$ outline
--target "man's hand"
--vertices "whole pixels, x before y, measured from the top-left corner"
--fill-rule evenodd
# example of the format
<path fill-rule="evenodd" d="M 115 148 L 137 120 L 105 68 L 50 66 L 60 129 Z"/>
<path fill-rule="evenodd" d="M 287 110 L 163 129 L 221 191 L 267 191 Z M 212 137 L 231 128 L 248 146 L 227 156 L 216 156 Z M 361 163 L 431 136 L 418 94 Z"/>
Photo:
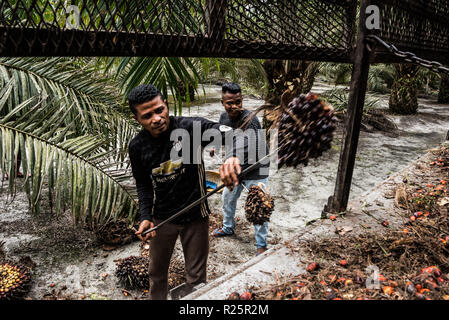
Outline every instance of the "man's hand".
<path fill-rule="evenodd" d="M 153 231 L 149 233 L 144 236 L 141 236 L 142 232 L 144 232 L 144 231 L 154 227 L 154 223 L 148 220 L 144 220 L 140 223 L 139 228 L 139 230 L 135 233 L 138 237 L 140 240 L 145 241 L 148 239 L 153 238 L 156 236 L 156 231 Z"/>
<path fill-rule="evenodd" d="M 220 166 L 219 170 L 220 176 L 220 178 L 225 185 L 227 187 L 232 191 L 234 186 L 238 186 L 239 182 L 237 175 L 241 173 L 241 171 L 240 160 L 236 157 L 231 157 L 226 160 L 224 164 Z"/>

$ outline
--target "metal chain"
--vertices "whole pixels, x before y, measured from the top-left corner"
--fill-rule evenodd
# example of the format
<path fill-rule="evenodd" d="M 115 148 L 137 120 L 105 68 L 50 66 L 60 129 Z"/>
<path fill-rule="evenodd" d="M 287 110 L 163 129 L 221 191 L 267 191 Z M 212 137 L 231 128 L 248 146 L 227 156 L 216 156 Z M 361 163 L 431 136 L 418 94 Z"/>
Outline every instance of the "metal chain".
<path fill-rule="evenodd" d="M 388 44 L 380 38 L 374 35 L 368 35 L 366 38 L 370 41 L 374 40 L 381 44 L 384 47 L 391 53 L 396 56 L 399 57 L 408 62 L 414 63 L 431 70 L 435 72 L 445 73 L 445 74 L 449 75 L 449 68 L 444 67 L 441 63 L 434 61 L 430 61 L 417 57 L 414 53 L 410 52 L 404 52 L 399 50 L 393 45 Z"/>

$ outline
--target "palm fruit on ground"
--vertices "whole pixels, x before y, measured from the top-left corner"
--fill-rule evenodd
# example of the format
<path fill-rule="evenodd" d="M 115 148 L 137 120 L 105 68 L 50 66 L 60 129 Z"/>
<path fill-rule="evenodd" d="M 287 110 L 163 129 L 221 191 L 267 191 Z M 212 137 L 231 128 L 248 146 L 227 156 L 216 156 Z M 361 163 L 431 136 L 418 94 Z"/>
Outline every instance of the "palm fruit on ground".
<path fill-rule="evenodd" d="M 263 189 L 259 186 L 254 185 L 250 187 L 246 201 L 244 206 L 246 219 L 250 222 L 254 224 L 261 225 L 265 222 L 269 222 L 272 212 L 274 209 L 274 201 L 268 193 L 265 193 Z"/>
<path fill-rule="evenodd" d="M 142 288 L 149 289 L 149 262 L 148 258 L 144 257 L 133 256 L 129 256 L 129 257 L 118 260 L 116 269 L 115 273 L 120 282 L 125 285 L 126 288 L 131 289 Z"/>
<path fill-rule="evenodd" d="M 99 228 L 96 232 L 96 236 L 100 243 L 108 245 L 116 246 L 123 245 L 130 243 L 138 239 L 139 238 L 135 235 L 135 231 L 129 226 L 129 222 L 125 219 L 109 222 Z"/>
<path fill-rule="evenodd" d="M 168 288 L 171 289 L 176 287 L 186 282 L 185 270 L 185 266 L 184 261 L 175 257 L 171 259 L 168 272 Z"/>
<path fill-rule="evenodd" d="M 20 299 L 28 292 L 30 288 L 31 276 L 28 268 L 21 265 L 16 265 L 12 263 L 5 262 L 0 264 L 0 300 L 16 300 Z"/>
<path fill-rule="evenodd" d="M 316 158 L 322 155 L 323 152 L 331 148 L 331 143 L 335 129 L 335 118 L 333 108 L 322 102 L 316 94 L 310 93 L 293 98 L 286 92 L 281 99 L 282 112 L 277 119 L 277 126 L 279 135 L 278 140 L 279 149 L 278 153 L 279 159 L 278 164 L 281 168 L 283 165 L 295 167 L 300 164 L 307 165 L 310 158 Z"/>

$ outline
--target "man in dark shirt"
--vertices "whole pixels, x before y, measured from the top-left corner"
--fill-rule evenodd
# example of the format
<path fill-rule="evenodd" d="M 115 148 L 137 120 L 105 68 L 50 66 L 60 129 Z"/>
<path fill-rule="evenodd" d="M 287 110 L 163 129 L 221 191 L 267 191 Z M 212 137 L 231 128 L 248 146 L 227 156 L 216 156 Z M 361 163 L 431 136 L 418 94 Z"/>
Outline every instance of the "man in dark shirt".
<path fill-rule="evenodd" d="M 222 101 L 225 111 L 220 115 L 219 123 L 237 129 L 241 129 L 248 134 L 248 138 L 254 140 L 248 142 L 248 147 L 255 147 L 252 153 L 249 149 L 244 156 L 249 155 L 242 163 L 242 170 L 258 160 L 262 157 L 268 154 L 268 148 L 265 137 L 265 133 L 261 130 L 261 125 L 257 117 L 253 117 L 250 122 L 248 117 L 252 114 L 249 110 L 243 109 L 242 104 L 243 100 L 240 85 L 233 83 L 225 83 L 222 87 Z M 238 186 L 233 189 L 225 188 L 222 195 L 223 207 L 223 227 L 215 229 L 212 233 L 212 236 L 220 237 L 233 235 L 235 231 L 235 220 L 234 220 L 237 201 L 244 187 L 249 188 L 253 185 L 258 185 L 261 183 L 268 189 L 269 163 L 268 159 L 256 169 L 245 175 Z M 254 225 L 256 243 L 257 251 L 257 255 L 263 253 L 267 248 L 268 221 L 262 225 Z M 264 151 L 260 155 L 259 151 Z"/>
<path fill-rule="evenodd" d="M 206 143 L 200 138 L 199 145 L 195 144 L 194 138 L 195 128 L 201 133 L 209 129 L 217 129 L 224 137 L 230 128 L 202 118 L 169 116 L 167 103 L 158 89 L 149 83 L 133 88 L 128 97 L 129 103 L 134 119 L 142 125 L 143 129 L 129 144 L 129 153 L 133 175 L 136 181 L 139 202 L 140 222 L 139 230 L 135 233 L 144 241 L 150 238 L 150 298 L 155 300 L 166 299 L 168 290 L 168 270 L 171 257 L 178 235 L 182 244 L 185 261 L 186 283 L 191 288 L 206 281 L 206 266 L 209 249 L 208 236 L 208 216 L 210 211 L 206 200 L 155 231 L 142 236 L 142 232 L 153 227 L 206 194 L 204 163 L 198 153 Z M 231 188 L 238 184 L 237 174 L 241 173 L 240 160 L 230 155 L 220 169 L 220 173 L 223 183 Z"/>

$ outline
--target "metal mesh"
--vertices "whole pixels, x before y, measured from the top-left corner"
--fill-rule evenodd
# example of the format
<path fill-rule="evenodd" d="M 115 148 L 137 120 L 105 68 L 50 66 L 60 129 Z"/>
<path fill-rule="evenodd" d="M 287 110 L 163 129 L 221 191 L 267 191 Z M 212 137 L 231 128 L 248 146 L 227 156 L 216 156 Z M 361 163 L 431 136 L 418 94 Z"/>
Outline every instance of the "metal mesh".
<path fill-rule="evenodd" d="M 67 1 L 49 0 L 2 0 L 0 4 L 0 56 L 196 56 L 250 58 L 300 59 L 320 61 L 352 62 L 351 53 L 353 48 L 356 20 L 357 0 L 198 0 L 194 1 L 180 0 L 77 0 Z M 425 58 L 447 62 L 449 58 L 449 25 L 446 21 L 449 16 L 449 2 L 445 0 L 374 0 L 370 2 L 380 8 L 381 30 L 372 32 L 402 50 L 411 51 Z M 392 55 L 381 51 L 375 57 L 375 62 L 387 62 L 395 59 Z"/>
<path fill-rule="evenodd" d="M 399 49 L 403 51 L 410 51 L 423 58 L 449 63 L 449 1 L 445 0 L 376 0 L 372 3 L 378 6 L 380 10 L 381 23 L 380 24 L 381 29 L 374 33 L 389 44 L 393 44 Z M 383 55 L 379 53 L 376 60 L 385 61 L 390 60 L 391 55 Z"/>
<path fill-rule="evenodd" d="M 301 58 L 317 60 L 347 60 L 353 39 L 353 35 L 355 15 L 355 7 L 353 1 L 299 1 L 279 0 L 277 1 L 229 1 L 226 19 L 226 38 L 229 52 L 240 57 L 250 57 L 250 53 L 256 57 L 273 58 Z"/>
<path fill-rule="evenodd" d="M 267 0 L 234 1 L 230 0 L 185 1 L 181 0 L 124 1 L 116 0 L 108 1 L 90 0 L 68 1 L 8 0 L 0 3 L 0 56 L 50 55 L 67 56 L 118 56 L 193 56 L 265 58 L 306 59 L 334 61 L 349 61 L 355 23 L 356 0 L 311 0 L 307 1 Z"/>

